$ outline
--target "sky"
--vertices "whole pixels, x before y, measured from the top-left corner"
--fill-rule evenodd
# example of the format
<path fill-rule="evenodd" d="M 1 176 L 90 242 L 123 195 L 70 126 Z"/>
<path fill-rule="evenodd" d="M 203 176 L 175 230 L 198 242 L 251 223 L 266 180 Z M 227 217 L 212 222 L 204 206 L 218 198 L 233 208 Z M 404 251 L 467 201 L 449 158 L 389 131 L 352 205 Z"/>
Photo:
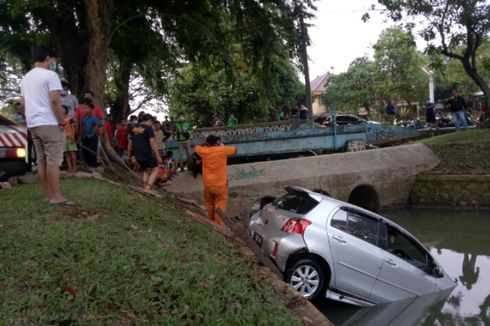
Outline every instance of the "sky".
<path fill-rule="evenodd" d="M 376 3 L 376 0 L 318 0 L 316 3 L 317 7 L 316 18 L 310 22 L 316 26 L 309 27 L 309 34 L 313 44 L 308 48 L 308 52 L 310 59 L 310 76 L 311 80 L 320 75 L 324 74 L 328 71 L 337 74 L 346 71 L 350 63 L 356 58 L 366 55 L 372 57 L 373 52 L 372 47 L 378 39 L 381 32 L 386 28 L 393 26 L 393 23 L 389 20 L 380 12 L 370 12 L 371 19 L 365 24 L 361 19 L 362 15 L 367 11 L 371 4 Z"/>

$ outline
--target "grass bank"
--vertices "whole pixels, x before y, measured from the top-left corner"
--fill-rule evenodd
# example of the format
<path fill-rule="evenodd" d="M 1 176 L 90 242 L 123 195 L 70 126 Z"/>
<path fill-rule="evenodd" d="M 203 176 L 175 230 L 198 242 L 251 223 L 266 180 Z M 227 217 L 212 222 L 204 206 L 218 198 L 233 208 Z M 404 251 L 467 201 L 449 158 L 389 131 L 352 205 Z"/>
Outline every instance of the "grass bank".
<path fill-rule="evenodd" d="M 477 175 L 490 173 L 490 128 L 485 129 L 474 129 L 466 131 L 448 133 L 419 141 L 430 147 L 441 160 L 440 164 L 430 173 L 459 174 L 468 174 Z"/>
<path fill-rule="evenodd" d="M 222 236 L 187 218 L 167 200 L 162 199 L 163 206 L 157 206 L 154 202 L 132 191 L 102 182 L 87 180 L 67 180 L 62 183 L 63 192 L 78 203 L 76 208 L 55 207 L 44 202 L 39 185 L 24 185 L 0 192 L 1 207 L 0 212 L 0 325 L 35 324 L 80 325 L 84 324 L 117 325 L 151 324 L 166 325 L 293 325 L 299 323 L 277 295 L 269 289 L 260 288 L 254 278 L 254 266 L 247 262 L 227 242 Z"/>
<path fill-rule="evenodd" d="M 444 206 L 468 208 L 490 208 L 490 129 L 474 129 L 466 131 L 450 133 L 422 140 L 421 142 L 429 146 L 440 159 L 440 164 L 431 171 L 418 176 L 410 197 L 410 204 L 418 206 Z"/>

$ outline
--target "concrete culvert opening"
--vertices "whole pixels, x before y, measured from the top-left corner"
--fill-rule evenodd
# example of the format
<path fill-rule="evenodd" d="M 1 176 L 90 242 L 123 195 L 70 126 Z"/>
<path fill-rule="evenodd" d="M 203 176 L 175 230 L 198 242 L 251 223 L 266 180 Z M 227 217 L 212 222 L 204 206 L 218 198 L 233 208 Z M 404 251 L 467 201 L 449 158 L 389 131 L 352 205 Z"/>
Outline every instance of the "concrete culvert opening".
<path fill-rule="evenodd" d="M 372 186 L 366 185 L 360 185 L 353 189 L 349 197 L 348 202 L 352 204 L 356 205 L 374 212 L 378 211 L 380 206 L 379 197 L 378 193 Z"/>

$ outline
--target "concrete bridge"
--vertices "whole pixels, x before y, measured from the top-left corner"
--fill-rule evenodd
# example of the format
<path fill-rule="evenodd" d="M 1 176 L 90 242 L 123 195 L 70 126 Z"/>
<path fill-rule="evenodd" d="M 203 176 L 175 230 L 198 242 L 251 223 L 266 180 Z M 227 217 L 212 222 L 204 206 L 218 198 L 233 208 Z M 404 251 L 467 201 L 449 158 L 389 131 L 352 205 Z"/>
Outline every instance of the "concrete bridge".
<path fill-rule="evenodd" d="M 412 144 L 372 150 L 272 161 L 233 165 L 228 167 L 229 186 L 229 196 L 227 214 L 242 217 L 248 216 L 252 203 L 261 197 L 268 195 L 278 196 L 284 193 L 284 187 L 288 185 L 294 185 L 316 190 L 332 197 L 358 205 L 374 211 L 379 209 L 405 205 L 417 174 L 421 172 L 431 170 L 439 163 L 439 159 L 429 148 L 422 144 Z M 195 180 L 190 173 L 180 173 L 168 190 L 196 200 L 202 204 L 202 181 L 199 175 Z"/>

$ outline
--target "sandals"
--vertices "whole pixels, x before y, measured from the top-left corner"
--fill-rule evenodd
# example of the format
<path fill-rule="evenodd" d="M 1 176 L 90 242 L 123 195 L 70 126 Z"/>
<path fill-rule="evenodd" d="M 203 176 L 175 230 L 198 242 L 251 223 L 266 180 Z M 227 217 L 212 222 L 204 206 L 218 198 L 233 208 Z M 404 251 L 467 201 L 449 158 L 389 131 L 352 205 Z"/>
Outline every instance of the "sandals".
<path fill-rule="evenodd" d="M 60 201 L 49 201 L 49 203 L 53 205 L 66 206 L 74 206 L 76 205 L 75 202 L 71 201 L 67 199 Z"/>

